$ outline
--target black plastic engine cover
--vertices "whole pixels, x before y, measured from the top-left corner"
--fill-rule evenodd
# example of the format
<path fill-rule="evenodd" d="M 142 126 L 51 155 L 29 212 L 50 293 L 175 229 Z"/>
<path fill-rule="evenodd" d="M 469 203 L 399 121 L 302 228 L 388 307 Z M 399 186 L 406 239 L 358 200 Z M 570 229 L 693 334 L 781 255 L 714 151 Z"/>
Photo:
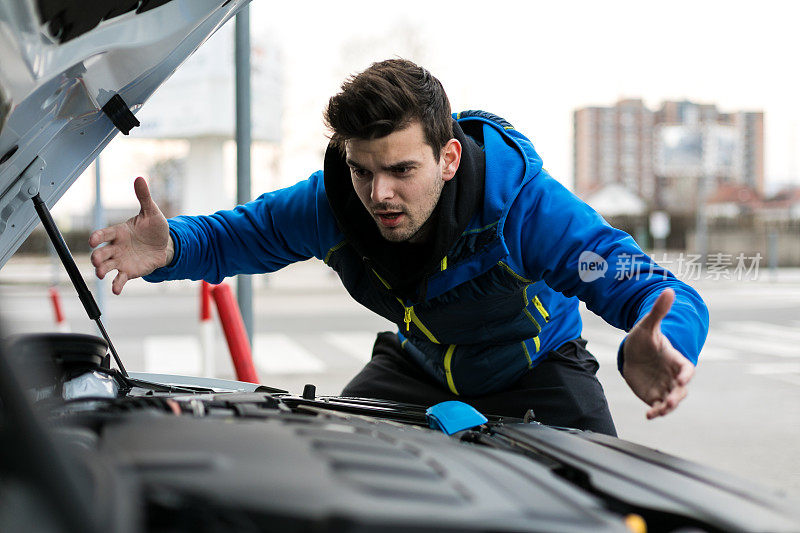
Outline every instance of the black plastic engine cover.
<path fill-rule="evenodd" d="M 102 436 L 101 452 L 124 468 L 138 473 L 151 500 L 149 526 L 168 529 L 203 508 L 218 515 L 220 506 L 245 514 L 254 527 L 295 531 L 524 531 L 627 531 L 620 517 L 604 510 L 599 501 L 559 478 L 546 468 L 520 455 L 466 443 L 426 429 L 348 415 L 324 414 L 314 417 L 278 413 L 255 420 L 198 418 L 186 416 L 131 420 L 107 427 Z"/>

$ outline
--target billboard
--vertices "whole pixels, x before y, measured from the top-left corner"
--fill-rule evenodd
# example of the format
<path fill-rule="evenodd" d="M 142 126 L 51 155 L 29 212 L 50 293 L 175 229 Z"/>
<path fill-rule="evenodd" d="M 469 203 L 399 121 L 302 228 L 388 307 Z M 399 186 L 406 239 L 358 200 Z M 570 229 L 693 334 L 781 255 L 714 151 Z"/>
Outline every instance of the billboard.
<path fill-rule="evenodd" d="M 656 174 L 667 177 L 699 176 L 703 169 L 703 130 L 698 126 L 674 125 L 661 125 L 656 128 L 655 136 L 656 150 L 655 166 Z"/>
<path fill-rule="evenodd" d="M 736 129 L 732 126 L 716 124 L 709 124 L 704 127 L 704 169 L 708 175 L 733 176 L 735 172 L 735 158 L 738 145 L 738 137 Z"/>
<path fill-rule="evenodd" d="M 655 166 L 656 174 L 666 177 L 698 177 L 702 175 L 713 176 L 733 176 L 735 172 L 735 157 L 738 147 L 738 138 L 736 130 L 733 126 L 712 123 L 701 125 L 661 125 L 656 128 L 655 137 Z"/>

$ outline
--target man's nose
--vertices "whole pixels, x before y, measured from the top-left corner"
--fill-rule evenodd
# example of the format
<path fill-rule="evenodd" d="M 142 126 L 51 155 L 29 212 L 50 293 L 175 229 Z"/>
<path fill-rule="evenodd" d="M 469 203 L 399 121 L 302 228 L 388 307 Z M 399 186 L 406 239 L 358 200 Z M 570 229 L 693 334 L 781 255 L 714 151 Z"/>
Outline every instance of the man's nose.
<path fill-rule="evenodd" d="M 390 200 L 394 197 L 394 184 L 392 178 L 382 173 L 378 173 L 373 176 L 372 184 L 371 199 L 374 203 L 384 202 Z"/>

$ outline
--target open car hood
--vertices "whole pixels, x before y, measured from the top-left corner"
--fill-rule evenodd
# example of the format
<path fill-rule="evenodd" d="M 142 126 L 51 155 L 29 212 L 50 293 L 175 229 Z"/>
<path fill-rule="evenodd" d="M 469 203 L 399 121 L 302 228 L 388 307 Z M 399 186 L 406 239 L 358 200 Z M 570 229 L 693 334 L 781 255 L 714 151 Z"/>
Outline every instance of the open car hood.
<path fill-rule="evenodd" d="M 97 1 L 73 0 L 0 0 L 0 267 L 16 251 L 38 222 L 31 198 L 38 193 L 51 208 L 119 131 L 126 133 L 138 124 L 134 115 L 155 90 L 211 35 L 239 10 L 248 0 L 119 0 Z"/>

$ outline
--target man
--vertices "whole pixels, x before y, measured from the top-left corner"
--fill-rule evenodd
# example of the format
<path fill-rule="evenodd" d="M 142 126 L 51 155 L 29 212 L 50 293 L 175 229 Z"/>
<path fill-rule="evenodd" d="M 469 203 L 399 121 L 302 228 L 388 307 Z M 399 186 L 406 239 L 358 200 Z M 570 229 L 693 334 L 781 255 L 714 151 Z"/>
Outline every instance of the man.
<path fill-rule="evenodd" d="M 584 347 L 577 297 L 612 325 L 630 331 L 619 351 L 619 368 L 632 390 L 649 405 L 648 419 L 673 411 L 684 396 L 707 331 L 708 313 L 698 294 L 645 256 L 630 236 L 607 225 L 602 218 L 548 175 L 530 142 L 503 119 L 484 112 L 464 112 L 451 117 L 448 99 L 437 78 L 408 60 L 391 60 L 377 63 L 344 83 L 342 92 L 331 98 L 324 117 L 333 135 L 325 157 L 324 170 L 290 188 L 265 194 L 245 205 L 204 217 L 177 217 L 167 222 L 153 201 L 142 177 L 134 183 L 142 211 L 126 223 L 97 231 L 90 237 L 90 245 L 109 244 L 94 251 L 91 258 L 99 277 L 118 269 L 111 289 L 118 295 L 127 280 L 144 275 L 148 281 L 187 278 L 217 282 L 235 273 L 272 272 L 290 263 L 316 256 L 336 271 L 350 294 L 360 303 L 398 324 L 399 332 L 379 334 L 370 363 L 344 388 L 343 395 L 385 398 L 427 405 L 458 398 L 487 413 L 520 416 L 533 409 L 537 421 L 613 434 L 615 430 L 596 372 L 598 363 Z"/>

